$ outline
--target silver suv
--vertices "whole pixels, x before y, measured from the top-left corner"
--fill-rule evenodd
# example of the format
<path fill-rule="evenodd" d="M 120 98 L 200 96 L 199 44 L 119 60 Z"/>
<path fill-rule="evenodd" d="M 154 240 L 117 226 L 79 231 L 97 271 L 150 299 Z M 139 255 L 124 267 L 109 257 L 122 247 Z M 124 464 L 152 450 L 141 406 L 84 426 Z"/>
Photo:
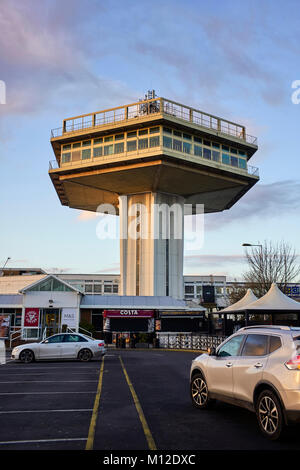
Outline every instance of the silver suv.
<path fill-rule="evenodd" d="M 260 429 L 264 435 L 273 440 L 279 438 L 285 425 L 300 421 L 300 329 L 284 326 L 253 326 L 240 329 L 226 340 L 216 349 L 212 348 L 209 353 L 200 355 L 192 362 L 190 374 L 190 391 L 193 404 L 197 409 L 207 409 L 216 399 L 225 402 L 250 409 L 256 413 Z"/>

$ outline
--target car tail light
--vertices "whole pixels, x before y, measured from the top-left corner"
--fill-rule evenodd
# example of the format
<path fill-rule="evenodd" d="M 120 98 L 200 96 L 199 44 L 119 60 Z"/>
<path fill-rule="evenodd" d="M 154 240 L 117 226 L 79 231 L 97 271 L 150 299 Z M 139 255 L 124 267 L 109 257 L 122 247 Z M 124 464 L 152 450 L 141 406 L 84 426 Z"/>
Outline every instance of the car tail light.
<path fill-rule="evenodd" d="M 293 370 L 300 370 L 300 355 L 296 355 L 298 356 L 295 356 L 287 362 L 285 364 L 288 369 Z"/>
<path fill-rule="evenodd" d="M 99 347 L 103 347 L 104 346 L 104 342 L 98 344 Z"/>

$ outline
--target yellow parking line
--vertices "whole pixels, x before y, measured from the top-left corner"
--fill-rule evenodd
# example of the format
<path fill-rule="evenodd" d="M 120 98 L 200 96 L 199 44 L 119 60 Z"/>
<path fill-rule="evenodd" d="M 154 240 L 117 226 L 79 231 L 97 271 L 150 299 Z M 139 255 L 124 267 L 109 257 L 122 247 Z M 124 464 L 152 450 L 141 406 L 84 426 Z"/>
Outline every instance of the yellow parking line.
<path fill-rule="evenodd" d="M 150 450 L 157 450 L 155 443 L 150 430 L 149 428 L 146 420 L 141 406 L 136 393 L 132 384 L 130 380 L 122 359 L 120 355 L 119 357 L 124 374 L 128 385 L 130 390 L 137 410 L 144 432 L 145 436 L 147 440 L 148 444 Z"/>
<path fill-rule="evenodd" d="M 104 364 L 104 355 L 102 361 L 100 371 L 98 385 L 95 399 L 94 404 L 92 415 L 90 423 L 88 436 L 86 444 L 86 450 L 91 450 L 93 449 L 95 433 L 97 419 L 99 406 L 103 380 Z"/>

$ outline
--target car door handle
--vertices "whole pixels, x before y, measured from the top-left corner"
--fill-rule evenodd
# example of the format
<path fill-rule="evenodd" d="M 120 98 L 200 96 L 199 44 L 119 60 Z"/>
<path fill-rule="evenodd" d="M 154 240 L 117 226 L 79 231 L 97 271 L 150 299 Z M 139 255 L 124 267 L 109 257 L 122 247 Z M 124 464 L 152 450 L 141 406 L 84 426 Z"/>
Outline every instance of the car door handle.
<path fill-rule="evenodd" d="M 261 363 L 257 363 L 253 366 L 256 368 L 260 368 L 263 367 L 263 364 Z"/>
<path fill-rule="evenodd" d="M 226 362 L 226 367 L 228 367 L 228 368 L 233 366 L 233 363 L 232 362 L 228 362 L 227 364 Z"/>

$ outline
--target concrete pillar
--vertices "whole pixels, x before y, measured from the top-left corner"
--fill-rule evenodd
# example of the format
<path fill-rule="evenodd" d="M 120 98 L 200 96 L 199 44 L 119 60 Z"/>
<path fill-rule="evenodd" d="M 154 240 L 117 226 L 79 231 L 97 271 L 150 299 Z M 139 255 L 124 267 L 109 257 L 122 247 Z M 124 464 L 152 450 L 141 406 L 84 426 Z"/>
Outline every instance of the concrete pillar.
<path fill-rule="evenodd" d="M 160 296 L 170 296 L 179 299 L 183 299 L 183 235 L 184 213 L 184 199 L 178 196 L 166 194 L 150 193 L 135 194 L 119 197 L 120 235 L 121 295 Z"/>

